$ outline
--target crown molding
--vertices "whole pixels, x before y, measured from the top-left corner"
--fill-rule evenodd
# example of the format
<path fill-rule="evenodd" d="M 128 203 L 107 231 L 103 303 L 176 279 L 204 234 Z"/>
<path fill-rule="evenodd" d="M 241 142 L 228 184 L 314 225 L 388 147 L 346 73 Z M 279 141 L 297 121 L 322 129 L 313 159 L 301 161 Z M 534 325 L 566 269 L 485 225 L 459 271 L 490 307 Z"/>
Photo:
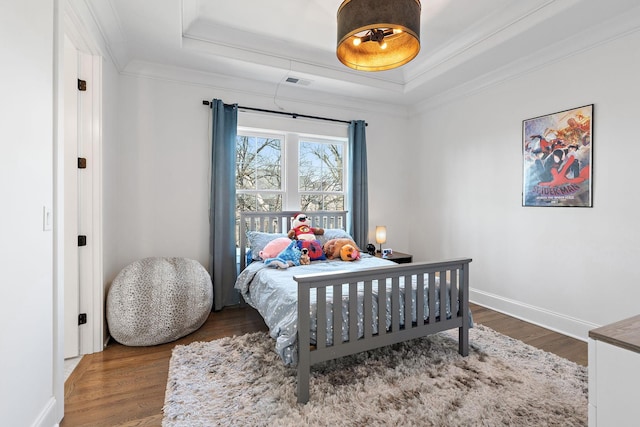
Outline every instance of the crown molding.
<path fill-rule="evenodd" d="M 502 83 L 528 74 L 566 60 L 572 57 L 628 36 L 640 30 L 640 6 L 624 14 L 602 22 L 598 26 L 589 28 L 569 38 L 561 40 L 538 51 L 534 52 L 495 70 L 463 83 L 414 105 L 410 114 L 416 115 L 468 97 Z"/>
<path fill-rule="evenodd" d="M 67 28 L 74 28 L 77 32 L 79 39 L 75 41 L 78 47 L 86 46 L 86 52 L 110 59 L 119 72 L 124 68 L 113 46 L 123 46 L 125 42 L 124 32 L 121 27 L 119 18 L 110 0 L 102 0 L 97 2 L 88 0 L 66 0 L 65 15 L 65 23 Z"/>
<path fill-rule="evenodd" d="M 263 100 L 263 104 L 272 104 L 277 108 L 286 110 L 301 106 L 308 111 L 312 111 L 318 107 L 343 110 L 349 113 L 348 117 L 352 117 L 354 111 L 361 114 L 380 113 L 380 102 L 345 96 L 337 96 L 332 93 L 314 90 L 304 86 L 300 87 L 279 84 L 275 87 L 269 83 L 214 73 L 135 60 L 130 63 L 120 74 L 126 76 L 164 81 L 206 88 L 208 92 L 224 92 L 236 94 L 240 97 L 250 97 Z M 409 113 L 409 106 L 388 104 L 383 113 L 389 117 L 407 118 Z"/>

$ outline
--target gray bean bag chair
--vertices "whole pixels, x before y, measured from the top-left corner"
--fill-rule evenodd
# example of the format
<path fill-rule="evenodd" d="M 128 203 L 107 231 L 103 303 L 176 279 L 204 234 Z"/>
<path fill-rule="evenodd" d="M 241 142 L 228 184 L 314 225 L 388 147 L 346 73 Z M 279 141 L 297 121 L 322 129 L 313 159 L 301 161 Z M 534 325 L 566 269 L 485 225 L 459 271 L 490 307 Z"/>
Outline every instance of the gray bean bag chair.
<path fill-rule="evenodd" d="M 117 275 L 108 291 L 106 309 L 107 322 L 111 336 L 119 343 L 130 346 L 146 346 L 160 344 L 176 340 L 200 328 L 207 318 L 211 310 L 213 301 L 213 291 L 210 275 L 202 265 L 196 261 L 184 258 L 147 258 L 132 263 L 126 267 Z"/>

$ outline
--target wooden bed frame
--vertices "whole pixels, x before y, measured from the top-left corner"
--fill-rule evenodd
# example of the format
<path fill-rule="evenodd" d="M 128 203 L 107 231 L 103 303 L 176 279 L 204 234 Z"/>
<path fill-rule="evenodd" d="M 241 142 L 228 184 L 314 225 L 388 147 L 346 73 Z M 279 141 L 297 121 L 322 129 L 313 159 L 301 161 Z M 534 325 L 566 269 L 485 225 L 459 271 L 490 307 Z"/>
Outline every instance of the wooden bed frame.
<path fill-rule="evenodd" d="M 309 399 L 310 368 L 313 364 L 425 336 L 446 330 L 459 328 L 459 354 L 467 357 L 469 349 L 468 332 L 470 326 L 469 305 L 469 264 L 472 259 L 465 258 L 445 261 L 399 264 L 357 271 L 348 271 L 293 276 L 298 285 L 298 333 L 297 399 L 299 403 L 306 403 Z M 349 287 L 349 313 L 357 313 L 359 303 L 357 296 L 359 286 L 364 287 L 364 306 L 362 310 L 364 318 L 364 336 L 358 337 L 358 316 L 349 316 L 349 339 L 345 342 L 342 332 L 342 304 L 333 304 L 333 325 L 339 325 L 328 332 L 332 335 L 332 345 L 327 345 L 327 328 L 317 327 L 317 342 L 315 346 L 310 345 L 311 305 L 312 288 L 317 292 L 317 325 L 327 325 L 327 288 L 333 287 L 333 294 L 341 294 L 343 285 Z M 297 211 L 272 213 L 262 212 L 241 212 L 239 228 L 241 270 L 246 267 L 247 230 L 275 233 L 287 233 L 291 219 Z M 441 278 L 439 283 L 447 283 L 451 286 L 438 286 L 439 300 L 445 302 L 449 296 L 451 303 L 451 316 L 447 318 L 446 303 L 439 304 L 439 312 L 436 312 L 436 290 L 437 286 L 429 286 L 426 296 L 422 286 L 417 286 L 415 311 L 417 322 L 413 322 L 411 310 L 400 311 L 400 277 L 408 284 L 413 279 L 422 284 L 427 274 L 431 285 L 435 277 Z M 320 212 L 305 212 L 312 221 L 313 227 L 346 229 L 346 212 Z M 386 304 L 378 304 L 378 313 L 373 312 L 372 296 L 375 289 L 379 300 L 391 299 L 391 326 L 387 328 Z M 404 292 L 405 306 L 412 308 L 412 292 Z M 423 322 L 425 297 L 428 301 L 429 317 Z M 373 320 L 377 316 L 378 322 L 377 334 L 373 332 Z M 387 296 L 387 280 L 391 285 L 391 293 Z M 454 301 L 458 301 L 458 310 L 455 309 Z"/>

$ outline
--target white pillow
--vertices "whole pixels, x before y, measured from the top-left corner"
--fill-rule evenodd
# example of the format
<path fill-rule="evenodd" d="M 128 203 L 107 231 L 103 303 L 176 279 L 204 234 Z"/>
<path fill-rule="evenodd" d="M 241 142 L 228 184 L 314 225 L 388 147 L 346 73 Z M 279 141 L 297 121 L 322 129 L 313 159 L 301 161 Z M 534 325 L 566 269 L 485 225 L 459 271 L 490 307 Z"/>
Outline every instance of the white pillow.
<path fill-rule="evenodd" d="M 320 242 L 322 246 L 328 241 L 332 239 L 341 238 L 346 238 L 354 240 L 350 234 L 344 230 L 340 229 L 325 229 L 323 235 L 318 235 L 317 237 Z"/>

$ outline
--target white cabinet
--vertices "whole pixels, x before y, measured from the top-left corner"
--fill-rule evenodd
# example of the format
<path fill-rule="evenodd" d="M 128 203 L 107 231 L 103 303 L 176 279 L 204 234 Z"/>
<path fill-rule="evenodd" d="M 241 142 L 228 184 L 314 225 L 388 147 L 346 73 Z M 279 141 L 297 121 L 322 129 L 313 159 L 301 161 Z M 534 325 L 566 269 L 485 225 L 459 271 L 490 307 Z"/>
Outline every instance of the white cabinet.
<path fill-rule="evenodd" d="M 640 381 L 640 315 L 635 317 L 589 331 L 589 427 L 606 427 L 613 426 L 620 427 L 640 425 L 640 404 L 638 388 Z"/>

